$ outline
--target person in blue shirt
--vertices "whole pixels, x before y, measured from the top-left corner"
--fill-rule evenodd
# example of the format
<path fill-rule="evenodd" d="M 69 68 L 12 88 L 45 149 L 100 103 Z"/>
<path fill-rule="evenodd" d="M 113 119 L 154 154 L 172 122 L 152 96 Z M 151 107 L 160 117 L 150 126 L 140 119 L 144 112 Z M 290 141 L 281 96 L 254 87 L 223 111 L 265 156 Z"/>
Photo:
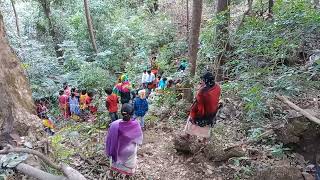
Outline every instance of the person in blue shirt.
<path fill-rule="evenodd" d="M 135 98 L 134 105 L 134 115 L 135 119 L 139 121 L 140 123 L 141 128 L 144 129 L 144 117 L 148 110 L 148 103 L 146 99 L 146 91 L 144 90 L 140 90 L 138 93 L 139 96 Z"/>
<path fill-rule="evenodd" d="M 185 59 L 181 61 L 179 66 L 178 71 L 180 70 L 184 72 L 188 64 Z"/>
<path fill-rule="evenodd" d="M 159 88 L 160 90 L 164 90 L 166 88 L 167 84 L 167 78 L 162 78 L 159 83 L 158 89 Z"/>

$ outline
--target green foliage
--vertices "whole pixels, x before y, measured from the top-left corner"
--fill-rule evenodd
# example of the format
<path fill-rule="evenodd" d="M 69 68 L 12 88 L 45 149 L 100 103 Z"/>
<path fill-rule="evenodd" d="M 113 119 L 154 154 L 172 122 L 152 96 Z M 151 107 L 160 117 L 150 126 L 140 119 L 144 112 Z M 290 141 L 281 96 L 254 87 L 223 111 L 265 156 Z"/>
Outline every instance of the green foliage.
<path fill-rule="evenodd" d="M 288 148 L 283 147 L 283 146 L 282 142 L 281 144 L 278 144 L 271 148 L 271 153 L 273 157 L 277 158 L 281 158 L 285 156 L 285 152 L 291 150 Z"/>
<path fill-rule="evenodd" d="M 65 137 L 64 136 L 60 134 L 56 134 L 56 135 L 51 137 L 51 145 L 53 149 L 53 157 L 58 161 L 68 162 L 69 161 L 69 157 L 74 154 L 73 150 L 66 147 L 63 143 L 63 142 L 65 139 Z"/>

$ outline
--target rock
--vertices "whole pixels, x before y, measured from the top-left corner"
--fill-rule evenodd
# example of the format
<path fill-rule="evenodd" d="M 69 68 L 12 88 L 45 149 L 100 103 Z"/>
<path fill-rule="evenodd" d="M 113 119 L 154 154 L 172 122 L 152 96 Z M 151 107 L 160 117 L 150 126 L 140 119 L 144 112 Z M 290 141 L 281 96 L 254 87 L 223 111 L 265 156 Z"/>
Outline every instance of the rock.
<path fill-rule="evenodd" d="M 222 161 L 226 161 L 233 157 L 240 157 L 245 156 L 245 151 L 240 147 L 236 147 L 226 150 L 224 150 L 224 146 L 223 145 L 218 143 L 210 142 L 204 150 L 204 153 L 207 158 L 218 162 Z"/>
<path fill-rule="evenodd" d="M 304 180 L 304 176 L 303 178 L 301 171 L 296 167 L 292 166 L 272 166 L 274 167 L 270 167 L 260 170 L 259 169 L 256 173 L 256 175 L 254 178 L 254 180 Z"/>
<path fill-rule="evenodd" d="M 310 174 L 306 172 L 302 172 L 302 176 L 304 177 L 304 180 L 314 180 L 315 178 Z"/>

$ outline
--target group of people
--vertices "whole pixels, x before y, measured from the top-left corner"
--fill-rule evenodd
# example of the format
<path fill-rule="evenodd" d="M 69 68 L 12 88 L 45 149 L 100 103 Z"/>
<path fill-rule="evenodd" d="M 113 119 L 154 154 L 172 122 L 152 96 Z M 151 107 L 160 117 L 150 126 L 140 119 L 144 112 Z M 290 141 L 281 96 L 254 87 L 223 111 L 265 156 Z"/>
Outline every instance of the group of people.
<path fill-rule="evenodd" d="M 121 108 L 122 119 L 114 121 L 111 125 L 105 140 L 105 152 L 111 161 L 111 176 L 113 176 L 113 171 L 129 176 L 134 174 L 137 166 L 137 157 L 138 145 L 142 144 L 143 136 L 143 132 L 141 128 L 141 124 L 136 120 L 135 115 L 137 113 L 136 106 L 126 103 Z M 216 115 L 220 106 L 219 103 L 221 92 L 220 86 L 215 81 L 214 75 L 207 71 L 201 78 L 201 84 L 199 88 L 194 102 L 190 110 L 190 113 L 185 126 L 183 138 L 189 139 L 191 135 L 203 138 L 202 142 L 205 144 L 210 136 L 210 129 L 215 123 L 216 119 Z"/>
<path fill-rule="evenodd" d="M 69 83 L 64 83 L 63 86 L 63 90 L 60 90 L 58 99 L 59 107 L 61 113 L 61 117 L 65 119 L 69 119 L 70 118 L 74 120 L 78 121 L 81 119 L 85 120 L 83 119 L 89 118 L 88 121 L 89 120 L 94 120 L 94 118 L 90 118 L 88 117 L 94 117 L 97 111 L 97 108 L 93 103 L 94 92 L 88 92 L 84 89 L 79 92 L 75 87 L 71 88 L 68 84 Z"/>

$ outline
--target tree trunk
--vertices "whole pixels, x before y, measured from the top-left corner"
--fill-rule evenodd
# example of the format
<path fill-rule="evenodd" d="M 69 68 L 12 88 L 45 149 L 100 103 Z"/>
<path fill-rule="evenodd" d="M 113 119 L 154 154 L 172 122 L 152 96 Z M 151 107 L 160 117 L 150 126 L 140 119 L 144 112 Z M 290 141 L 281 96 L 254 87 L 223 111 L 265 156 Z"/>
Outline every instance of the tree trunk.
<path fill-rule="evenodd" d="M 33 101 L 31 95 L 31 90 L 29 89 L 28 82 L 26 78 L 17 56 L 8 44 L 8 42 L 5 36 L 5 32 L 4 25 L 1 13 L 0 14 L 0 81 L 0 125 L 0 146 L 3 147 L 7 144 L 13 144 L 13 139 L 11 136 L 16 133 L 21 136 L 25 136 L 28 135 L 30 128 L 35 128 L 39 127 L 39 122 L 34 112 L 34 106 Z"/>
<path fill-rule="evenodd" d="M 97 50 L 96 41 L 94 33 L 94 31 L 91 17 L 88 3 L 88 0 L 84 0 L 84 6 L 85 12 L 88 28 L 88 30 L 92 44 L 92 46 L 96 54 L 98 52 Z"/>
<path fill-rule="evenodd" d="M 253 13 L 252 12 L 252 10 L 253 0 L 248 0 L 248 9 L 246 13 L 249 14 Z"/>
<path fill-rule="evenodd" d="M 317 8 L 319 7 L 320 3 L 320 1 L 318 0 L 314 0 L 314 7 Z"/>
<path fill-rule="evenodd" d="M 186 14 L 187 20 L 186 29 L 187 43 L 189 40 L 189 0 L 186 0 Z"/>
<path fill-rule="evenodd" d="M 202 9 L 202 0 L 193 0 L 192 13 L 191 25 L 191 29 L 189 41 L 189 60 L 191 64 L 191 68 L 190 73 L 191 77 L 194 77 L 196 70 L 196 66 L 197 56 L 199 45 L 199 36 L 201 23 Z"/>
<path fill-rule="evenodd" d="M 269 2 L 268 5 L 268 11 L 270 15 L 273 14 L 273 10 L 272 10 L 274 3 L 274 1 L 272 0 L 267 1 Z"/>
<path fill-rule="evenodd" d="M 51 17 L 50 2 L 49 4 L 48 0 L 40 0 L 41 6 L 42 6 L 46 17 L 48 21 L 49 29 L 49 33 L 52 38 L 54 46 L 54 47 L 59 64 L 63 64 L 64 63 L 64 59 L 63 54 L 64 54 L 63 50 L 59 44 L 61 44 L 62 43 L 58 37 L 57 34 L 56 29 L 52 21 Z"/>
<path fill-rule="evenodd" d="M 222 19 L 221 23 L 218 24 L 216 29 L 217 39 L 217 46 L 220 50 L 220 52 L 215 60 L 214 64 L 215 80 L 218 82 L 223 80 L 223 71 L 221 67 L 225 62 L 226 61 L 225 52 L 231 49 L 229 42 L 229 29 L 228 31 L 230 17 L 230 13 L 229 4 L 230 4 L 229 0 L 218 0 L 217 9 L 217 15 L 219 15 Z"/>
<path fill-rule="evenodd" d="M 20 30 L 18 20 L 18 16 L 16 11 L 15 4 L 14 0 L 11 0 L 11 2 L 14 14 L 15 18 L 16 29 L 17 31 L 17 35 L 20 36 Z"/>

